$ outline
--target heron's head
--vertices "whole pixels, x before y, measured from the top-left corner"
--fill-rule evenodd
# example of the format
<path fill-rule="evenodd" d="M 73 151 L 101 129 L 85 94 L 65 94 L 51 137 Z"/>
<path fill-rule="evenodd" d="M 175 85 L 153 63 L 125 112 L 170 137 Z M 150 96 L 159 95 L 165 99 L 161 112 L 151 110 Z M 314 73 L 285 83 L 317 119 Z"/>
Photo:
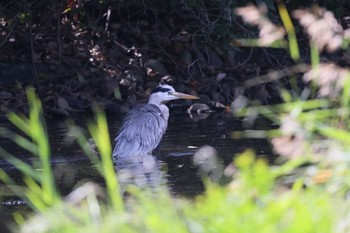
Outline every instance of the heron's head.
<path fill-rule="evenodd" d="M 154 89 L 150 97 L 149 102 L 150 103 L 160 103 L 177 99 L 199 99 L 197 96 L 185 94 L 184 93 L 176 92 L 174 88 L 172 86 L 165 84 L 161 85 L 158 86 L 158 87 Z"/>

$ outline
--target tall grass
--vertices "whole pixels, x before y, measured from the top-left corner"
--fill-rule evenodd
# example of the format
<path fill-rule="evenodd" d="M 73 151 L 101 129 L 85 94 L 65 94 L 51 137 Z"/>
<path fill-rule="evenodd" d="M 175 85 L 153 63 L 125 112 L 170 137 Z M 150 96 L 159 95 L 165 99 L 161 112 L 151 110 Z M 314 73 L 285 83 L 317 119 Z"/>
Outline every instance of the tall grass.
<path fill-rule="evenodd" d="M 96 109 L 95 119 L 94 122 L 89 122 L 88 129 L 92 138 L 94 146 L 98 147 L 97 148 L 98 152 L 97 155 L 94 150 L 91 149 L 92 143 L 86 137 L 82 130 L 76 126 L 69 122 L 69 133 L 77 142 L 83 150 L 85 154 L 95 166 L 99 173 L 104 179 L 106 183 L 106 187 L 108 191 L 109 199 L 114 209 L 120 211 L 124 209 L 121 192 L 117 179 L 115 170 L 111 156 L 112 153 L 111 146 L 109 139 L 109 134 L 108 127 L 105 115 L 97 106 Z"/>
<path fill-rule="evenodd" d="M 331 162 L 335 160 L 349 161 L 347 154 L 350 152 L 349 140 L 350 136 L 349 129 L 349 110 L 350 70 L 339 66 L 333 62 L 321 62 L 321 54 L 347 49 L 349 39 L 347 33 L 335 19 L 333 13 L 314 5 L 311 9 L 294 10 L 291 14 L 310 38 L 310 68 L 306 71 L 298 70 L 293 74 L 283 71 L 279 73 L 286 73 L 293 79 L 299 73 L 304 73 L 301 78 L 304 83 L 303 91 L 295 89 L 281 90 L 282 103 L 277 105 L 248 107 L 240 110 L 235 109 L 235 113 L 241 116 L 249 116 L 253 113 L 263 115 L 280 125 L 280 129 L 267 132 L 249 132 L 249 136 L 267 136 L 272 138 L 272 144 L 276 152 L 288 159 L 295 157 L 304 156 L 320 162 Z M 279 1 L 277 5 L 284 27 L 288 35 L 289 55 L 295 61 L 302 64 L 299 53 L 300 49 L 296 39 L 295 28 L 283 3 Z M 246 13 L 253 12 L 266 20 L 265 12 L 259 11 L 256 6 L 254 11 L 249 6 L 241 8 L 239 12 L 243 19 L 250 18 Z M 272 23 L 264 23 L 260 23 L 259 29 L 270 28 Z M 235 138 L 243 133 L 234 132 Z M 267 82 L 274 80 L 266 78 Z M 285 38 L 276 38 L 281 41 Z M 254 24 L 249 21 L 244 20 L 248 23 Z"/>
<path fill-rule="evenodd" d="M 50 158 L 50 148 L 45 123 L 43 119 L 42 108 L 40 100 L 36 96 L 33 88 L 28 88 L 27 95 L 29 106 L 29 117 L 21 116 L 11 112 L 8 116 L 9 121 L 21 131 L 24 135 L 11 132 L 3 128 L 0 129 L 1 134 L 9 138 L 18 145 L 39 158 L 38 162 L 32 165 L 25 163 L 8 153 L 3 149 L 1 148 L 0 155 L 19 169 L 24 175 L 23 180 L 26 185 L 23 193 L 18 193 L 25 198 L 29 206 L 38 211 L 43 211 L 59 202 L 60 196 L 56 189 L 54 182 L 54 178 L 51 167 Z M 6 183 L 12 183 L 15 187 L 19 187 L 2 170 L 0 174 L 0 179 Z"/>
<path fill-rule="evenodd" d="M 278 1 L 277 7 L 278 5 L 278 11 L 282 20 L 284 26 L 287 32 L 289 45 L 289 50 L 291 58 L 295 61 L 299 61 L 300 57 L 300 55 L 299 48 L 295 31 L 294 26 L 287 10 L 283 2 L 282 1 Z"/>
<path fill-rule="evenodd" d="M 227 171 L 227 176 L 232 176 L 233 180 L 226 186 L 221 186 L 206 180 L 206 191 L 193 200 L 172 197 L 164 186 L 153 190 L 142 189 L 132 186 L 128 188 L 128 197 L 124 198 L 120 192 L 110 156 L 111 150 L 105 116 L 101 112 L 97 113 L 95 122 L 90 123 L 88 127 L 94 141 L 98 148 L 101 160 L 96 159 L 95 163 L 101 161 L 98 168 L 106 182 L 106 188 L 87 183 L 78 188 L 66 197 L 60 195 L 54 183 L 54 178 L 51 170 L 47 136 L 39 100 L 35 96 L 33 89 L 28 89 L 28 98 L 32 103 L 29 118 L 21 117 L 10 114 L 10 118 L 27 133 L 27 138 L 2 130 L 10 138 L 37 154 L 40 161 L 35 168 L 8 154 L 1 154 L 24 173 L 24 185 L 13 190 L 27 200 L 27 204 L 34 210 L 31 214 L 21 215 L 22 220 L 15 228 L 16 232 L 36 233 L 45 232 L 136 232 L 265 232 L 273 233 L 288 232 L 347 232 L 350 226 L 347 213 L 350 204 L 343 196 L 349 186 L 333 182 L 339 178 L 350 180 L 350 173 L 345 170 L 340 170 L 333 174 L 333 179 L 318 185 L 315 179 L 316 174 L 294 174 L 295 169 L 306 161 L 302 158 L 291 160 L 280 166 L 271 167 L 262 159 L 256 159 L 253 153 L 249 151 L 236 157 L 233 164 L 235 168 L 231 174 Z M 1 172 L 2 180 L 10 185 L 12 181 L 6 173 Z M 39 143 L 38 138 L 46 138 Z M 290 178 L 293 174 L 299 178 Z M 315 171 L 323 171 L 315 167 Z M 51 198 L 45 197 L 50 194 Z M 336 183 L 338 187 L 334 189 Z"/>

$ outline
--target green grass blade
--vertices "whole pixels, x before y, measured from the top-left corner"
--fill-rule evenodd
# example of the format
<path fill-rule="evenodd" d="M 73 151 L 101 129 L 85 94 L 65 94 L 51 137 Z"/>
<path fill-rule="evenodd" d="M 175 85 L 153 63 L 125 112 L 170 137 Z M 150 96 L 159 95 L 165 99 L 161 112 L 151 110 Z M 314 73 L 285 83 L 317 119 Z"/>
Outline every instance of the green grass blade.
<path fill-rule="evenodd" d="M 84 134 L 80 128 L 69 123 L 69 132 L 68 134 L 72 136 L 79 145 L 82 150 L 83 150 L 84 154 L 88 156 L 89 159 L 93 164 L 102 177 L 104 173 L 102 168 L 101 165 L 101 161 L 98 156 L 94 152 L 91 148 L 91 142 L 90 144 Z"/>
<path fill-rule="evenodd" d="M 103 176 L 105 180 L 107 188 L 107 192 L 114 208 L 118 211 L 122 211 L 124 209 L 123 204 L 122 198 L 120 194 L 120 190 L 112 159 L 111 158 L 112 151 L 111 148 L 110 140 L 107 123 L 105 115 L 101 111 L 97 110 L 96 123 L 90 123 L 88 126 L 89 131 L 97 147 L 101 157 Z"/>
<path fill-rule="evenodd" d="M 23 193 L 23 188 L 16 183 L 3 169 L 0 169 L 0 180 L 7 185 L 7 186 L 11 191 L 17 195 L 22 195 Z"/>
<path fill-rule="evenodd" d="M 53 176 L 50 160 L 50 148 L 47 133 L 45 121 L 43 119 L 43 115 L 42 106 L 40 101 L 36 95 L 33 88 L 29 88 L 27 91 L 27 96 L 29 103 L 30 110 L 29 123 L 31 127 L 31 136 L 33 141 L 37 144 L 38 150 L 38 155 L 40 159 L 41 163 L 42 169 L 41 173 L 42 177 L 41 183 L 43 191 L 43 197 L 45 201 L 48 206 L 52 205 L 59 199 L 59 195 L 56 189 L 54 181 L 54 174 Z"/>
<path fill-rule="evenodd" d="M 27 188 L 26 193 L 26 197 L 34 208 L 35 210 L 44 211 L 46 208 L 47 210 L 47 199 L 48 192 L 47 194 L 38 183 L 30 177 L 29 176 L 25 176 L 27 177 L 24 177 L 24 182 Z"/>
<path fill-rule="evenodd" d="M 295 61 L 301 60 L 300 59 L 300 54 L 297 39 L 294 27 L 290 17 L 286 8 L 283 2 L 282 1 L 278 1 L 278 10 L 283 23 L 285 28 L 286 29 L 289 41 L 289 49 L 291 56 L 291 58 Z"/>
<path fill-rule="evenodd" d="M 288 46 L 288 44 L 286 40 L 277 40 L 272 43 L 268 45 L 262 45 L 262 44 L 259 39 L 235 39 L 231 41 L 231 45 L 233 46 L 246 47 L 259 47 L 278 48 L 287 48 Z"/>
<path fill-rule="evenodd" d="M 9 139 L 15 143 L 22 148 L 26 150 L 35 155 L 37 154 L 37 146 L 32 142 L 28 139 L 20 135 L 8 130 L 5 128 L 0 127 L 0 135 L 1 135 L 5 138 Z"/>
<path fill-rule="evenodd" d="M 310 49 L 311 63 L 312 69 L 318 68 L 317 67 L 320 63 L 320 56 L 319 51 L 316 45 L 312 42 L 310 42 Z"/>
<path fill-rule="evenodd" d="M 0 157 L 1 157 L 18 169 L 21 173 L 34 179 L 38 181 L 40 181 L 41 177 L 36 172 L 30 165 L 15 157 L 2 148 L 0 146 Z"/>
<path fill-rule="evenodd" d="M 327 125 L 321 124 L 316 124 L 317 130 L 323 135 L 329 138 L 341 141 L 342 142 L 347 144 L 348 146 L 350 143 L 350 134 L 349 132 L 345 130 L 332 127 Z"/>
<path fill-rule="evenodd" d="M 23 132 L 28 136 L 30 136 L 31 132 L 30 124 L 29 123 L 29 119 L 24 116 L 20 116 L 12 112 L 7 115 L 8 120 L 14 125 L 15 125 L 17 129 L 21 130 Z"/>

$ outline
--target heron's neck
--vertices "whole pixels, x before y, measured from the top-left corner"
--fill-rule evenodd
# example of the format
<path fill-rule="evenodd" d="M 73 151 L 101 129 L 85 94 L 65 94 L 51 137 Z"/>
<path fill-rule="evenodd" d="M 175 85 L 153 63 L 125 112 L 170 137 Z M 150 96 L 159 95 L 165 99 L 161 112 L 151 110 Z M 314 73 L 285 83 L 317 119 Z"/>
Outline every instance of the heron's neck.
<path fill-rule="evenodd" d="M 169 116 L 169 110 L 167 106 L 160 101 L 159 102 L 159 98 L 152 98 L 152 96 L 150 96 L 148 103 L 148 104 L 152 104 L 157 106 L 160 110 L 163 118 L 167 123 Z"/>
<path fill-rule="evenodd" d="M 163 104 L 160 99 L 153 95 L 152 95 L 149 97 L 148 104 L 153 104 L 157 106 L 161 106 L 159 105 Z"/>

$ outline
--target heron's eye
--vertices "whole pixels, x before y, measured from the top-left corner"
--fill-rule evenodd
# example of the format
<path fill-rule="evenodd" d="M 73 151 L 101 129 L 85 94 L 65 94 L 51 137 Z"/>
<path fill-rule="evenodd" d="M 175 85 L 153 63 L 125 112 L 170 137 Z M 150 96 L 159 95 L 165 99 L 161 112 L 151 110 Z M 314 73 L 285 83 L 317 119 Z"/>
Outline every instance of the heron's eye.
<path fill-rule="evenodd" d="M 173 95 L 173 92 L 171 91 L 168 92 L 169 95 Z"/>

